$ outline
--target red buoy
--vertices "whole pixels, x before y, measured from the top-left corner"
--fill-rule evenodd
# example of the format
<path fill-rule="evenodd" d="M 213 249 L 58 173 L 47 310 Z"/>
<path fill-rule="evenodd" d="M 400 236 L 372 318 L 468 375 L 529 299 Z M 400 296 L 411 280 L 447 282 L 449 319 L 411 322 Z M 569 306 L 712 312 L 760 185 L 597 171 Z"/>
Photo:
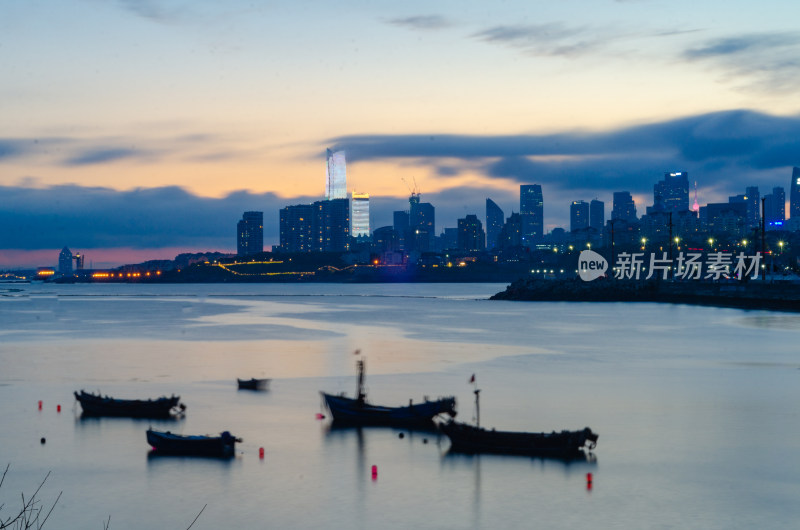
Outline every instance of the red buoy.
<path fill-rule="evenodd" d="M 377 465 L 372 465 L 371 471 L 372 475 L 372 481 L 377 480 L 378 472 L 378 470 Z"/>
<path fill-rule="evenodd" d="M 259 449 L 259 458 L 262 459 L 264 458 L 265 452 L 264 448 L 262 447 L 260 448 Z"/>
<path fill-rule="evenodd" d="M 38 410 L 42 410 L 43 403 L 40 399 L 38 402 Z"/>
<path fill-rule="evenodd" d="M 592 482 L 593 476 L 592 478 L 592 473 L 587 473 L 586 477 L 587 485 L 586 484 L 587 490 L 591 490 L 592 488 Z"/>
<path fill-rule="evenodd" d="M 60 413 L 61 411 L 61 406 L 59 403 L 57 406 L 57 412 Z"/>
<path fill-rule="evenodd" d="M 317 420 L 321 420 L 326 418 L 325 417 L 323 414 L 319 413 L 317 413 L 315 417 L 316 417 Z"/>

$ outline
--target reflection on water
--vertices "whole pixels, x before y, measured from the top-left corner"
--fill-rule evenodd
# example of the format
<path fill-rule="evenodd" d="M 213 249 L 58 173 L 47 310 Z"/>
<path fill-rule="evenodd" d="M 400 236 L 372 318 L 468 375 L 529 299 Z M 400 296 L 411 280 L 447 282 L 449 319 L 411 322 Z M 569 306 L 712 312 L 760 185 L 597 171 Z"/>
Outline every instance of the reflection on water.
<path fill-rule="evenodd" d="M 53 286 L 25 298 L 0 298 L 0 420 L 0 449 L 24 482 L 33 482 L 52 469 L 48 486 L 65 492 L 55 528 L 90 528 L 111 514 L 113 528 L 184 528 L 207 502 L 196 528 L 577 528 L 589 521 L 600 529 L 614 526 L 718 529 L 738 527 L 790 528 L 800 519 L 795 485 L 800 474 L 800 424 L 797 420 L 800 316 L 685 306 L 494 302 L 459 297 L 479 290 L 475 285 L 319 285 Z M 546 431 L 591 425 L 604 434 L 596 457 L 567 461 L 524 456 L 451 454 L 449 440 L 434 430 L 342 426 L 313 420 L 320 403 L 318 389 L 353 392 L 352 352 L 359 348 L 370 356 L 369 396 L 379 403 L 407 403 L 409 396 L 456 395 L 465 417 L 471 415 L 472 387 L 466 382 L 474 372 L 492 395 L 481 402 L 481 416 L 505 431 Z M 101 387 L 113 395 L 181 395 L 190 406 L 183 419 L 82 418 L 76 406 L 72 414 L 55 412 L 81 386 Z M 150 427 L 184 433 L 217 433 L 226 428 L 245 439 L 231 460 L 151 454 L 145 431 Z M 233 391 L 234 380 L 244 374 L 263 374 L 275 383 L 268 395 Z M 587 495 L 585 474 L 598 472 L 591 495 Z M 489 295 L 505 286 L 485 287 Z"/>

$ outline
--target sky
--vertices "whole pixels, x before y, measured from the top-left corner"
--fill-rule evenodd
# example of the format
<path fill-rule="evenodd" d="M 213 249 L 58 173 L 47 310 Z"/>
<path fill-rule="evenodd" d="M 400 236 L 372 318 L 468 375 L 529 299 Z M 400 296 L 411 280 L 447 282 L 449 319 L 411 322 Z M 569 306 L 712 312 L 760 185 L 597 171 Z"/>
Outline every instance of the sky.
<path fill-rule="evenodd" d="M 346 150 L 348 190 L 370 193 L 372 229 L 392 223 L 392 210 L 408 209 L 408 194 L 415 181 L 423 200 L 435 204 L 437 233 L 471 212 L 484 219 L 487 196 L 508 214 L 519 209 L 519 184 L 542 184 L 546 230 L 567 225 L 572 200 L 603 200 L 609 216 L 613 191 L 630 190 L 641 213 L 652 200 L 653 185 L 665 172 L 688 171 L 702 204 L 723 201 L 755 184 L 764 195 L 778 185 L 788 189 L 793 166 L 800 166 L 800 4 L 794 0 L 737 1 L 625 0 L 377 2 L 157 0 L 3 0 L 0 13 L 0 268 L 54 266 L 62 246 L 86 255 L 87 265 L 103 268 L 197 251 L 236 252 L 236 223 L 245 210 L 264 211 L 265 247 L 278 243 L 278 209 L 324 198 L 326 147 Z"/>

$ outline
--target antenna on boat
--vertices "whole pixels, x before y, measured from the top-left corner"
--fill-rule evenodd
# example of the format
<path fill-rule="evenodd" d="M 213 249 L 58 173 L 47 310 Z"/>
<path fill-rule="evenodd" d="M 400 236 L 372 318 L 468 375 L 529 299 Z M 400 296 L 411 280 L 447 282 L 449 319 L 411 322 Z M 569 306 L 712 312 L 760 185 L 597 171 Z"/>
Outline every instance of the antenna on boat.
<path fill-rule="evenodd" d="M 479 429 L 480 425 L 480 418 L 479 397 L 480 389 L 478 389 L 476 381 L 475 374 L 473 374 L 469 381 L 474 387 L 473 391 L 475 395 L 476 417 L 476 425 Z"/>
<path fill-rule="evenodd" d="M 363 357 L 357 360 L 357 383 L 356 398 L 359 403 L 365 403 L 366 394 L 364 390 L 364 361 Z M 360 354 L 360 350 L 355 350 L 354 354 L 356 355 Z"/>

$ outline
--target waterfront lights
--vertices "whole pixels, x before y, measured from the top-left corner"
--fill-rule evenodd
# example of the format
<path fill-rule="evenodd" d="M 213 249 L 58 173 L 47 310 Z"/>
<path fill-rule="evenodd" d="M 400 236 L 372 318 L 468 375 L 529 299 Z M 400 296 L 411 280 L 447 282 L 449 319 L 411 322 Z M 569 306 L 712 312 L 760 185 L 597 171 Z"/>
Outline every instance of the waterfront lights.
<path fill-rule="evenodd" d="M 713 238 L 709 238 L 708 241 L 709 245 L 712 246 L 713 246 L 714 240 Z"/>
<path fill-rule="evenodd" d="M 676 236 L 674 239 L 674 241 L 677 245 L 680 242 L 680 238 Z"/>
<path fill-rule="evenodd" d="M 743 247 L 744 246 L 747 246 L 748 242 L 746 239 L 743 239 L 741 243 Z"/>

